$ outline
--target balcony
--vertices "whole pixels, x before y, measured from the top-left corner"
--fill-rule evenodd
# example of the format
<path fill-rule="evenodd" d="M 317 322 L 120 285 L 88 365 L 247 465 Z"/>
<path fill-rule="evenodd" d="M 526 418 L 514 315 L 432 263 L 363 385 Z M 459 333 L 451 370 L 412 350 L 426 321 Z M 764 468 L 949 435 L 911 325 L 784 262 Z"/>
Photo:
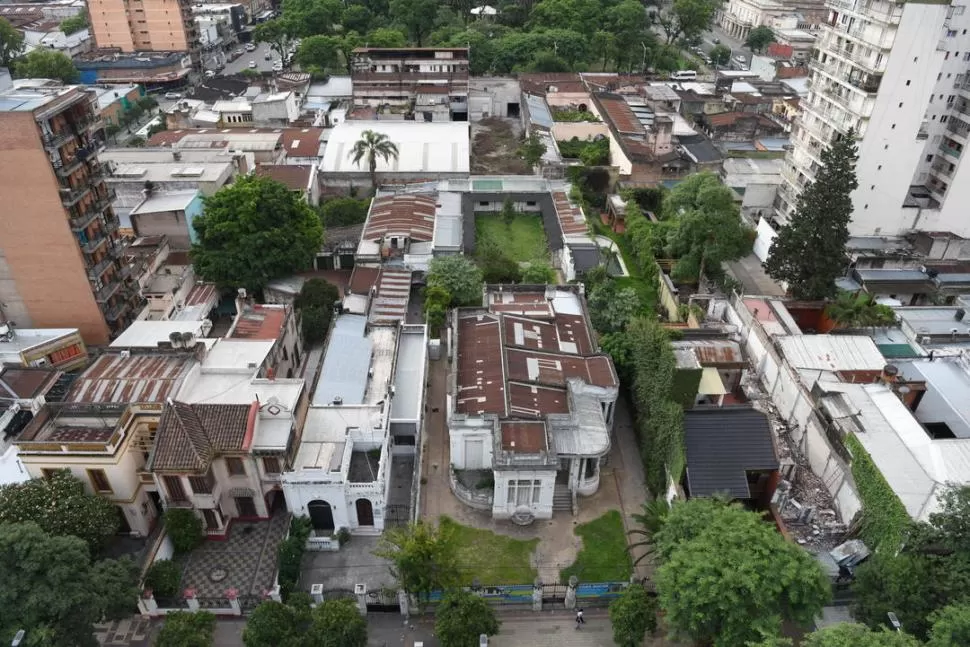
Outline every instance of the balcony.
<path fill-rule="evenodd" d="M 878 75 L 879 76 L 869 76 L 858 78 L 849 78 L 846 82 L 856 88 L 864 92 L 871 94 L 877 93 L 881 84 L 882 76 Z"/>
<path fill-rule="evenodd" d="M 72 228 L 76 231 L 82 231 L 87 228 L 95 217 L 99 216 L 103 211 L 111 205 L 116 197 L 115 191 L 109 189 L 103 197 L 98 197 L 94 202 L 89 205 L 84 213 L 70 216 L 69 220 Z"/>
<path fill-rule="evenodd" d="M 98 280 L 107 268 L 113 265 L 114 259 L 112 256 L 108 255 L 100 261 L 89 268 L 87 273 L 89 280 L 94 281 Z"/>
<path fill-rule="evenodd" d="M 87 254 L 91 254 L 103 245 L 108 240 L 107 236 L 103 230 L 98 230 L 92 235 L 88 237 L 87 241 L 79 241 L 79 245 L 82 251 Z"/>
<path fill-rule="evenodd" d="M 947 122 L 946 130 L 952 135 L 966 140 L 970 131 L 970 125 L 955 117 L 951 117 Z"/>
<path fill-rule="evenodd" d="M 42 142 L 45 148 L 54 151 L 58 150 L 62 146 L 75 138 L 75 134 L 68 129 L 66 129 L 56 133 L 46 134 L 42 134 Z"/>
<path fill-rule="evenodd" d="M 89 186 L 83 186 L 78 188 L 63 187 L 60 189 L 60 193 L 62 204 L 66 207 L 72 207 L 92 188 Z"/>
<path fill-rule="evenodd" d="M 104 311 L 105 317 L 109 322 L 114 322 L 119 320 L 129 308 L 131 304 L 126 300 L 120 300 Z"/>
<path fill-rule="evenodd" d="M 938 161 L 931 165 L 931 171 L 944 177 L 951 178 L 955 170 L 955 166 L 944 161 Z"/>
<path fill-rule="evenodd" d="M 947 144 L 947 139 L 940 143 L 940 152 L 945 155 L 957 160 L 959 159 L 962 153 L 962 148 L 958 144 L 955 146 L 951 146 Z"/>
<path fill-rule="evenodd" d="M 961 102 L 954 103 L 951 107 L 959 113 L 970 116 L 970 102 L 964 101 L 959 101 Z"/>
<path fill-rule="evenodd" d="M 104 128 L 104 123 L 102 117 L 98 114 L 92 112 L 84 116 L 74 120 L 73 125 L 75 130 L 80 133 L 92 128 Z"/>

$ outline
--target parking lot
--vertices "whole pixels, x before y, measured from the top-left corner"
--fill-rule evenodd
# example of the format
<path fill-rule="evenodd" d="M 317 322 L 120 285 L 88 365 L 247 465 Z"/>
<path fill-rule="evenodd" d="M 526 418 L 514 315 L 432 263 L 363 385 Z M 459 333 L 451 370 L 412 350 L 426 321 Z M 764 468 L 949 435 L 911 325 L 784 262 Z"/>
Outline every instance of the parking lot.
<path fill-rule="evenodd" d="M 253 69 L 259 72 L 264 73 L 272 72 L 274 63 L 279 62 L 279 55 L 270 48 L 269 44 L 265 43 L 257 43 L 254 52 L 244 51 L 242 55 L 233 61 L 227 62 L 222 74 L 227 75 L 237 74 L 247 69 Z M 255 62 L 255 68 L 250 68 L 250 62 Z M 241 44 L 240 49 L 245 48 Z M 269 57 L 267 60 L 267 53 Z"/>

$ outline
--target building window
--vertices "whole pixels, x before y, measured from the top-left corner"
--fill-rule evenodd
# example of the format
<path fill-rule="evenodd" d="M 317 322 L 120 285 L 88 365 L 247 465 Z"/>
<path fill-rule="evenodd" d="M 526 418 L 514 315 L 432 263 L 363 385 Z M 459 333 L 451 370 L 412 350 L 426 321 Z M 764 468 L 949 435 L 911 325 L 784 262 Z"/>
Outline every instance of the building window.
<path fill-rule="evenodd" d="M 221 525 L 218 513 L 212 509 L 201 509 L 205 524 L 207 530 L 218 530 Z"/>
<path fill-rule="evenodd" d="M 61 470 L 57 469 L 47 468 L 42 468 L 41 472 L 44 479 L 51 479 Z"/>
<path fill-rule="evenodd" d="M 184 502 L 188 500 L 187 496 L 180 477 L 178 476 L 163 476 L 163 481 L 170 500 L 177 502 Z"/>
<path fill-rule="evenodd" d="M 279 474 L 281 471 L 280 462 L 277 457 L 263 457 L 262 460 L 264 472 L 267 474 Z"/>
<path fill-rule="evenodd" d="M 527 506 L 531 504 L 538 504 L 541 496 L 541 481 L 537 480 L 511 480 L 508 484 L 508 492 L 507 501 L 509 505 L 522 506 Z"/>
<path fill-rule="evenodd" d="M 245 476 L 246 474 L 242 459 L 237 457 L 226 457 L 225 459 L 227 470 L 230 476 Z"/>
<path fill-rule="evenodd" d="M 112 489 L 104 470 L 100 469 L 88 469 L 87 473 L 93 488 L 95 492 L 102 493 L 111 493 Z"/>
<path fill-rule="evenodd" d="M 282 348 L 282 352 L 283 360 L 286 361 L 289 359 L 287 349 L 284 345 Z"/>
<path fill-rule="evenodd" d="M 190 476 L 189 481 L 191 489 L 194 494 L 212 494 L 214 486 L 214 481 L 210 470 L 203 476 Z"/>
<path fill-rule="evenodd" d="M 82 352 L 80 344 L 73 344 L 71 346 L 51 352 L 49 356 L 49 360 L 52 365 L 56 365 L 74 358 L 80 356 Z"/>

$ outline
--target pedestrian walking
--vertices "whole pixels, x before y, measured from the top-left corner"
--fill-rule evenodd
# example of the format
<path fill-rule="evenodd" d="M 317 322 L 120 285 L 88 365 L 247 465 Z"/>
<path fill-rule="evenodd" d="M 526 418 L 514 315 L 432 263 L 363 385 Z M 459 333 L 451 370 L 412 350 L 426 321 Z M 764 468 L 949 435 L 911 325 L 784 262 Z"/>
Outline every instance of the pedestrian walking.
<path fill-rule="evenodd" d="M 583 614 L 583 609 L 581 608 L 577 610 L 576 617 L 576 629 L 580 629 L 582 625 L 586 623 Z"/>

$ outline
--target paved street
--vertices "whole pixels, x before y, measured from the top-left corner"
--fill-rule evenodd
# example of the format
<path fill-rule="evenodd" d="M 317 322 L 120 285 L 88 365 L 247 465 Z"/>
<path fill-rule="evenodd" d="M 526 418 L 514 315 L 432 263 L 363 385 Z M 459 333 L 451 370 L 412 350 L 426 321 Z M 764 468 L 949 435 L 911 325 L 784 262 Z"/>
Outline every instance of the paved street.
<path fill-rule="evenodd" d="M 257 65 L 256 69 L 261 72 L 271 72 L 275 61 L 279 60 L 279 56 L 276 52 L 271 50 L 269 45 L 265 43 L 258 43 L 256 51 L 250 52 L 245 52 L 237 59 L 231 62 L 227 62 L 222 74 L 227 75 L 237 74 L 245 69 L 249 69 L 249 65 L 250 61 L 254 61 Z M 271 60 L 266 60 L 265 56 L 268 51 L 271 55 Z M 240 44 L 240 48 L 245 47 Z"/>
<path fill-rule="evenodd" d="M 751 50 L 747 49 L 742 42 L 732 37 L 718 27 L 714 27 L 709 31 L 706 32 L 702 35 L 703 43 L 701 47 L 707 54 L 716 44 L 715 39 L 719 40 L 720 44 L 730 48 L 732 51 L 731 58 L 742 54 L 750 64 L 752 56 Z"/>

